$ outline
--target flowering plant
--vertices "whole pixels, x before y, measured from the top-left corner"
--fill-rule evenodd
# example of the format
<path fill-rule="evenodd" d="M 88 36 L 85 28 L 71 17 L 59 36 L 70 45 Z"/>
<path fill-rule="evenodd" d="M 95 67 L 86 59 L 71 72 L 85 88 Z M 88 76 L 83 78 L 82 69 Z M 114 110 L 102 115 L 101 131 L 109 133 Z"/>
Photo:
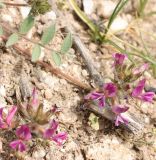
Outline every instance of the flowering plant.
<path fill-rule="evenodd" d="M 112 81 L 111 82 L 103 84 L 103 86 L 99 89 L 90 93 L 84 97 L 85 101 L 93 103 L 99 106 L 100 110 L 107 106 L 106 105 L 111 107 L 112 111 L 115 115 L 115 125 L 118 126 L 122 123 L 127 124 L 128 124 L 128 118 L 127 120 L 123 113 L 125 113 L 130 108 L 127 105 L 129 98 L 135 98 L 141 101 L 146 102 L 152 102 L 154 97 L 154 92 L 144 92 L 144 90 L 146 79 L 142 78 L 143 73 L 147 70 L 148 66 L 148 64 L 146 63 L 136 68 L 133 64 L 129 65 L 125 65 L 125 61 L 127 58 L 127 56 L 123 54 L 117 53 L 113 56 L 114 60 L 113 66 L 114 74 L 114 78 L 110 80 Z M 138 81 L 136 86 L 133 85 L 133 82 L 135 85 L 135 81 Z M 124 104 L 121 104 L 121 98 L 122 99 L 122 103 Z"/>
<path fill-rule="evenodd" d="M 32 93 L 32 96 L 26 105 L 20 103 L 20 107 L 14 106 L 9 111 L 7 115 L 3 115 L 3 108 L 0 108 L 0 128 L 3 129 L 14 128 L 12 129 L 17 128 L 15 133 L 17 138 L 17 139 L 10 142 L 9 146 L 13 149 L 22 152 L 27 150 L 27 145 L 34 137 L 33 138 L 33 133 L 37 133 L 44 139 L 50 140 L 53 141 L 60 146 L 64 143 L 67 138 L 67 133 L 65 132 L 60 132 L 59 134 L 58 129 L 59 125 L 57 121 L 53 119 L 54 120 L 50 120 L 52 115 L 57 112 L 58 112 L 58 108 L 55 104 L 52 108 L 46 112 L 43 111 L 43 104 L 38 102 L 39 101 L 35 87 Z M 14 117 L 17 112 L 18 110 L 20 114 L 21 112 L 23 117 L 24 116 L 25 123 L 19 126 L 15 125 L 17 123 L 12 123 L 16 120 L 13 121 Z M 50 125 L 47 129 L 47 123 L 48 125 L 50 121 Z"/>

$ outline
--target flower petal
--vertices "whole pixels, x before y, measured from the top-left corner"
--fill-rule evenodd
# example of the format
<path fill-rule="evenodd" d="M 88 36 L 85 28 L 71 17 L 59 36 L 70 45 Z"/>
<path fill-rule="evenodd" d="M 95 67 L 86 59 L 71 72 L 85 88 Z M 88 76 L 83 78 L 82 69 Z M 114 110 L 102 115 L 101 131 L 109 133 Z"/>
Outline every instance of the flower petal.
<path fill-rule="evenodd" d="M 104 96 L 102 97 L 98 100 L 98 104 L 100 108 L 106 107 L 105 106 L 105 97 Z"/>
<path fill-rule="evenodd" d="M 9 145 L 12 149 L 18 149 L 18 151 L 22 152 L 26 150 L 26 145 L 20 140 L 14 140 L 16 141 L 12 141 Z"/>
<path fill-rule="evenodd" d="M 115 60 L 114 65 L 114 66 L 118 65 L 122 65 L 124 61 L 127 56 L 123 54 L 117 53 L 114 55 Z"/>
<path fill-rule="evenodd" d="M 128 124 L 128 120 L 125 118 L 120 114 L 121 115 L 119 115 L 116 117 L 115 126 L 119 126 L 122 122 L 123 123 L 127 125 Z"/>
<path fill-rule="evenodd" d="M 138 85 L 133 89 L 132 94 L 133 97 L 137 97 L 140 96 L 140 95 L 142 92 L 144 88 L 146 80 L 144 79 L 140 81 L 139 81 Z"/>
<path fill-rule="evenodd" d="M 103 96 L 103 93 L 100 93 L 95 91 L 90 93 L 86 96 L 85 97 L 86 100 L 92 99 L 90 100 L 96 100 L 102 97 L 100 96 Z"/>
<path fill-rule="evenodd" d="M 106 83 L 106 85 L 105 83 L 103 87 L 106 98 L 107 97 L 114 97 L 116 95 L 117 89 L 116 85 L 112 83 Z"/>
<path fill-rule="evenodd" d="M 133 74 L 136 75 L 143 73 L 144 71 L 148 69 L 149 65 L 149 64 L 146 63 L 144 64 L 138 68 L 137 68 L 133 70 Z"/>
<path fill-rule="evenodd" d="M 62 145 L 63 143 L 67 138 L 67 133 L 66 132 L 63 132 L 59 133 L 51 138 L 53 139 L 51 140 L 55 141 L 58 145 Z"/>
<path fill-rule="evenodd" d="M 33 106 L 37 106 L 39 102 L 38 99 L 37 91 L 35 87 L 34 88 L 32 92 L 32 104 Z"/>
<path fill-rule="evenodd" d="M 9 126 L 10 126 L 13 118 L 17 110 L 17 106 L 13 106 L 9 112 L 6 118 L 6 122 L 8 125 Z"/>
<path fill-rule="evenodd" d="M 18 137 L 23 140 L 27 140 L 26 141 L 31 139 L 32 135 L 31 134 L 30 129 L 27 125 L 23 125 L 19 127 L 16 131 L 16 133 L 17 137 Z"/>
<path fill-rule="evenodd" d="M 140 94 L 140 99 L 147 102 L 152 102 L 153 99 L 155 94 L 154 92 L 145 92 L 147 93 L 143 93 L 141 96 Z"/>
<path fill-rule="evenodd" d="M 117 105 L 113 107 L 112 110 L 115 114 L 118 114 L 126 112 L 129 108 L 130 107 L 119 105 Z"/>

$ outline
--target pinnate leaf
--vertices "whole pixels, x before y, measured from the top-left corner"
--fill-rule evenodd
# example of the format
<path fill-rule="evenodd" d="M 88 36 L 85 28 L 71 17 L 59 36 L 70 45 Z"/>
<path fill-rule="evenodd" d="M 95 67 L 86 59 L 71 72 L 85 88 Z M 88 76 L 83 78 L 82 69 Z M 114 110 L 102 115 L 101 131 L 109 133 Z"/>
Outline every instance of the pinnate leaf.
<path fill-rule="evenodd" d="M 32 62 L 36 62 L 39 58 L 41 54 L 41 47 L 37 44 L 36 44 L 33 49 L 32 52 L 32 59 L 31 57 Z"/>
<path fill-rule="evenodd" d="M 13 33 L 8 39 L 6 43 L 6 47 L 8 47 L 15 44 L 15 42 L 16 44 L 19 38 L 18 34 L 17 33 Z"/>
<path fill-rule="evenodd" d="M 33 27 L 34 23 L 34 18 L 30 15 L 28 15 L 28 17 L 24 19 L 25 20 L 21 23 L 20 28 L 19 30 L 21 34 L 25 34 Z"/>
<path fill-rule="evenodd" d="M 41 43 L 44 45 L 47 45 L 53 38 L 55 34 L 55 23 L 54 25 L 50 25 L 44 32 L 41 39 Z"/>
<path fill-rule="evenodd" d="M 56 52 L 52 52 L 52 57 L 55 63 L 55 64 L 59 66 L 61 63 L 61 59 L 60 55 Z"/>
<path fill-rule="evenodd" d="M 72 45 L 72 37 L 70 32 L 65 38 L 61 46 L 61 53 L 64 54 L 68 52 Z"/>

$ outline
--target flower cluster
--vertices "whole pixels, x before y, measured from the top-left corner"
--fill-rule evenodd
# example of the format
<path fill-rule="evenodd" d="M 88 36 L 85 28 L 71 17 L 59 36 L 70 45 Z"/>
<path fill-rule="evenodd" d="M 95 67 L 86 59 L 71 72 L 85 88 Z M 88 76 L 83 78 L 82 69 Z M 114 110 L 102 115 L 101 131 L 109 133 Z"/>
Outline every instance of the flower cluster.
<path fill-rule="evenodd" d="M 32 133 L 36 133 L 41 134 L 42 138 L 45 139 L 53 141 L 60 146 L 64 143 L 67 138 L 67 133 L 65 132 L 58 132 L 58 128 L 59 126 L 58 122 L 53 119 L 52 122 L 50 119 L 52 115 L 53 114 L 59 111 L 57 106 L 55 104 L 49 111 L 45 112 L 43 110 L 43 104 L 39 103 L 39 99 L 38 98 L 36 89 L 34 89 L 32 93 L 32 95 L 27 105 L 20 104 L 20 110 L 25 117 L 26 121 L 26 123 L 18 127 L 17 128 L 15 133 L 17 138 L 16 140 L 12 141 L 9 145 L 12 149 L 17 150 L 21 152 L 25 151 L 27 148 L 27 143 L 33 138 Z M 17 106 L 13 106 L 6 116 L 3 113 L 3 108 L 0 108 L 0 129 L 16 128 L 17 127 L 13 125 L 14 123 L 13 119 L 18 108 Z M 46 127 L 49 122 L 50 121 L 50 125 L 48 128 Z"/>
<path fill-rule="evenodd" d="M 146 79 L 141 79 L 136 86 L 133 86 L 133 83 L 139 79 L 140 79 L 143 74 L 147 69 L 148 68 L 148 64 L 146 63 L 137 68 L 135 68 L 133 64 L 129 66 L 124 63 L 124 62 L 127 58 L 127 56 L 123 54 L 117 53 L 112 57 L 114 57 L 114 61 L 113 65 L 114 71 L 114 78 L 112 82 L 106 83 L 99 89 L 100 90 L 94 91 L 85 96 L 85 100 L 92 102 L 97 105 L 98 105 L 100 109 L 103 109 L 106 105 L 106 104 L 111 107 L 112 111 L 116 115 L 115 124 L 118 127 L 121 123 L 128 124 L 128 120 L 126 118 L 123 114 L 125 112 L 130 108 L 127 105 L 121 104 L 119 99 L 123 98 L 124 100 L 128 100 L 129 97 L 138 99 L 145 102 L 152 102 L 152 101 L 154 97 L 154 92 L 143 92 L 144 90 Z"/>

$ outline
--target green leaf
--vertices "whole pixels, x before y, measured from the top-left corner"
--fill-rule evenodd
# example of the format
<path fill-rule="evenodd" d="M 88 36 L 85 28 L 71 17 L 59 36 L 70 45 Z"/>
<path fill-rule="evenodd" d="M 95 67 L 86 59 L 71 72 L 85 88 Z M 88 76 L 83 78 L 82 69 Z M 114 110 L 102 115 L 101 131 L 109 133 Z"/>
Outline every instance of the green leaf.
<path fill-rule="evenodd" d="M 52 57 L 55 63 L 55 64 L 59 66 L 61 63 L 61 59 L 60 55 L 56 52 L 52 52 Z"/>
<path fill-rule="evenodd" d="M 89 124 L 93 129 L 98 130 L 99 130 L 99 121 L 98 123 L 99 116 L 98 118 L 95 114 L 91 113 L 89 117 Z"/>
<path fill-rule="evenodd" d="M 0 2 L 0 8 L 4 8 L 6 5 L 4 3 Z"/>
<path fill-rule="evenodd" d="M 27 15 L 29 16 L 25 19 L 23 19 L 25 20 L 21 23 L 20 28 L 19 30 L 21 34 L 25 34 L 33 27 L 34 23 L 34 19 L 31 15 Z"/>
<path fill-rule="evenodd" d="M 52 25 L 45 30 L 43 34 L 41 39 L 41 43 L 44 45 L 47 45 L 53 38 L 55 34 L 55 24 Z"/>
<path fill-rule="evenodd" d="M 32 62 L 36 62 L 39 58 L 41 54 L 41 47 L 37 44 L 36 44 L 33 49 L 32 52 L 32 56 L 31 60 Z"/>
<path fill-rule="evenodd" d="M 0 28 L 0 36 L 3 35 L 3 29 L 1 25 Z"/>
<path fill-rule="evenodd" d="M 17 43 L 17 42 L 19 39 L 19 37 L 17 33 L 13 33 L 8 39 L 6 43 L 6 47 L 8 47 L 16 43 Z"/>
<path fill-rule="evenodd" d="M 68 52 L 72 45 L 72 38 L 71 33 L 69 33 L 64 40 L 61 46 L 61 53 L 65 54 L 66 53 Z"/>

